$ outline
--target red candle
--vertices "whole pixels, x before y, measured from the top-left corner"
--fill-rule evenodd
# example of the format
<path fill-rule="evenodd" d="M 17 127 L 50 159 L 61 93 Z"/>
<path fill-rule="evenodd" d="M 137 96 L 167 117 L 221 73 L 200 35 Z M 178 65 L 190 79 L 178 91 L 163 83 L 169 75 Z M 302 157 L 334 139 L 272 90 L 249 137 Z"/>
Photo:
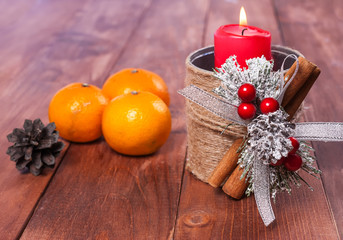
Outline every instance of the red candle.
<path fill-rule="evenodd" d="M 236 24 L 232 24 L 219 27 L 215 33 L 214 38 L 214 44 L 215 66 L 219 68 L 224 62 L 225 64 L 226 59 L 233 55 L 236 55 L 237 61 L 242 68 L 247 66 L 245 62 L 246 60 L 251 58 L 265 56 L 267 60 L 271 60 L 271 36 L 270 32 L 252 26 Z"/>

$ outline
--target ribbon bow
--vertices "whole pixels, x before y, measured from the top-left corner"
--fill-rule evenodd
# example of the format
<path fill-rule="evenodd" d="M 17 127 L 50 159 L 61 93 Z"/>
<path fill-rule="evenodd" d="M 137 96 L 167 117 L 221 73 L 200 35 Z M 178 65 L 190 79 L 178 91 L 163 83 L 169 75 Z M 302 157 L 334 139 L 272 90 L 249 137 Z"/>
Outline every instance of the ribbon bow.
<path fill-rule="evenodd" d="M 218 98 L 199 88 L 193 85 L 191 85 L 177 92 L 186 98 L 222 118 L 245 126 L 249 124 L 249 121 L 240 118 L 237 112 L 237 107 L 222 99 Z M 261 160 L 255 157 L 253 162 L 254 180 L 254 190 L 255 200 L 261 217 L 265 225 L 267 226 L 275 220 L 275 216 L 270 201 L 269 165 L 264 164 Z M 322 141 L 326 142 L 331 141 L 343 141 L 343 122 L 309 122 L 307 123 L 295 123 L 295 133 L 293 137 L 299 140 L 308 141 Z M 283 86 L 277 99 L 279 103 L 281 103 L 284 95 L 284 93 L 298 71 L 299 63 L 297 62 L 296 70 L 291 79 L 284 86 L 284 79 L 282 75 L 281 86 Z M 288 56 L 297 58 L 292 55 Z M 281 69 L 283 70 L 283 65 Z"/>

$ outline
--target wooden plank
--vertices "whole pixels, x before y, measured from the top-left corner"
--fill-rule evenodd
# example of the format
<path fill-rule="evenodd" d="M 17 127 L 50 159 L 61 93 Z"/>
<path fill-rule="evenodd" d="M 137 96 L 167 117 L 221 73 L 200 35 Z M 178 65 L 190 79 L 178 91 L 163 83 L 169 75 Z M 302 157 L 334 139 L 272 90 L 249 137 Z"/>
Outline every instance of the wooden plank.
<path fill-rule="evenodd" d="M 171 96 L 171 111 L 173 119 L 172 132 L 166 144 L 155 155 L 134 158 L 120 155 L 111 150 L 103 140 L 88 144 L 73 144 L 37 207 L 21 238 L 26 239 L 61 239 L 65 238 L 74 239 L 167 239 L 173 236 L 175 222 L 181 185 L 186 147 L 186 137 L 183 106 L 183 98 L 175 92 L 183 86 L 183 79 L 185 71 L 184 61 L 189 52 L 200 47 L 199 39 L 202 35 L 205 14 L 208 4 L 207 0 L 195 1 L 172 1 L 162 0 L 154 2 L 141 20 L 139 28 L 133 33 L 133 37 L 127 44 L 124 52 L 112 69 L 113 73 L 125 67 L 140 67 L 149 69 L 158 73 L 166 80 Z M 99 83 L 104 79 L 91 79 Z"/>
<path fill-rule="evenodd" d="M 23 234 L 21 239 L 153 239 L 166 239 L 172 231 L 174 225 L 180 186 L 180 176 L 183 170 L 183 161 L 185 149 L 185 133 L 181 132 L 173 133 L 165 145 L 157 154 L 145 157 L 133 158 L 119 155 L 110 149 L 103 140 L 88 144 L 73 144 L 70 148 L 59 169 L 38 206 Z"/>
<path fill-rule="evenodd" d="M 293 189 L 291 197 L 286 193 L 279 194 L 276 203 L 273 207 L 276 218 L 276 222 L 269 227 L 265 227 L 258 213 L 254 197 L 245 198 L 238 201 L 230 198 L 220 189 L 216 189 L 196 179 L 187 171 L 184 176 L 179 211 L 176 228 L 175 239 L 337 239 L 337 234 L 334 228 L 325 198 L 325 194 L 320 181 L 316 180 L 307 179 L 315 189 L 315 193 L 303 186 L 301 189 Z"/>
<path fill-rule="evenodd" d="M 233 200 L 226 195 L 219 189 L 215 189 L 208 185 L 196 179 L 187 171 L 184 176 L 175 235 L 175 239 L 335 239 L 338 237 L 330 209 L 327 204 L 324 190 L 321 181 L 313 178 L 306 178 L 316 191 L 312 192 L 304 186 L 299 189 L 293 189 L 291 197 L 286 193 L 279 194 L 276 204 L 273 206 L 277 221 L 267 228 L 264 225 L 260 217 L 253 197 L 245 198 L 239 201 Z M 246 7 L 248 18 L 248 23 L 266 29 L 271 30 L 273 43 L 278 44 L 282 43 L 281 33 L 279 32 L 277 19 L 274 14 L 273 2 L 268 0 L 263 1 L 255 1 L 247 2 Z M 212 6 L 205 40 L 205 45 L 213 43 L 212 35 L 218 26 L 224 24 L 237 22 L 236 17 L 241 4 L 234 1 L 229 1 L 225 3 L 212 1 Z"/>
<path fill-rule="evenodd" d="M 56 91 L 68 83 L 79 81 L 87 81 L 93 83 L 97 79 L 103 79 L 117 59 L 140 19 L 141 15 L 150 4 L 150 0 L 144 1 L 107 2 L 96 3 L 89 1 L 62 1 L 1 1 L 0 18 L 0 52 L 1 58 L 0 71 L 2 87 L 0 95 L 0 104 L 2 108 L 2 114 L 0 120 L 0 158 L 0 230 L 2 239 L 12 239 L 21 234 L 22 229 L 26 224 L 36 204 L 53 175 L 54 170 L 46 170 L 43 175 L 36 177 L 26 174 L 20 174 L 15 168 L 14 164 L 5 153 L 9 144 L 6 139 L 6 135 L 15 127 L 21 127 L 25 118 L 40 118 L 46 123 L 48 122 L 47 113 L 48 105 L 51 98 Z M 92 11 L 96 7 L 97 11 Z"/>
<path fill-rule="evenodd" d="M 343 2 L 336 0 L 328 2 L 316 0 L 307 2 L 301 1 L 286 1 L 276 0 L 275 4 L 280 21 L 281 27 L 285 37 L 285 44 L 291 46 L 295 47 L 305 54 L 307 58 L 317 64 L 322 70 L 321 75 L 308 96 L 306 100 L 308 108 L 306 112 L 307 121 L 326 121 L 343 122 L 343 97 L 342 92 L 343 56 L 342 57 L 343 48 L 341 41 L 343 34 L 342 12 L 343 6 Z M 343 163 L 343 150 L 342 143 L 314 143 L 318 160 L 318 164 L 323 173 L 322 175 L 325 191 L 333 212 L 337 225 L 340 237 L 343 238 Z"/>

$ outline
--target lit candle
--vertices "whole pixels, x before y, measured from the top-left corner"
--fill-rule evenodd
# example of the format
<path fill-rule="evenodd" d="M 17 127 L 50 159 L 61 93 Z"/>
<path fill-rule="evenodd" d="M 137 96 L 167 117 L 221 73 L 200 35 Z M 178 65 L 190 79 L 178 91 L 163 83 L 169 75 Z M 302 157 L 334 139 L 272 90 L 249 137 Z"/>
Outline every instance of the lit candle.
<path fill-rule="evenodd" d="M 242 68 L 247 66 L 245 62 L 246 60 L 251 58 L 265 56 L 267 60 L 271 60 L 271 36 L 270 32 L 263 30 L 253 26 L 248 26 L 245 12 L 242 6 L 240 14 L 240 24 L 236 24 L 224 25 L 218 28 L 214 35 L 214 44 L 215 66 L 219 68 L 224 62 L 225 64 L 226 59 L 233 55 L 236 55 L 237 61 Z"/>

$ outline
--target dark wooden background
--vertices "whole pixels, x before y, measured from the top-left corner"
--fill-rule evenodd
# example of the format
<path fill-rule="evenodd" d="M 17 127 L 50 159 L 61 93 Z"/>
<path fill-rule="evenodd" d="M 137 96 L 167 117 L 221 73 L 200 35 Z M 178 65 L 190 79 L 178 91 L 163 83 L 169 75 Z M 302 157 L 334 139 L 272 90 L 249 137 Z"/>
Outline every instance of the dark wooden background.
<path fill-rule="evenodd" d="M 265 228 L 259 216 L 252 197 L 238 201 L 228 198 L 224 193 L 197 180 L 185 170 L 186 138 L 184 99 L 175 92 L 184 86 L 185 71 L 184 62 L 187 55 L 194 50 L 213 43 L 213 33 L 220 25 L 238 22 L 239 7 L 244 4 L 248 17 L 248 23 L 270 31 L 273 44 L 280 44 L 297 49 L 322 69 L 322 73 L 307 99 L 307 109 L 305 115 L 307 121 L 343 121 L 343 54 L 343 2 L 339 0 L 261 0 L 257 1 L 223 0 L 118 0 L 114 1 L 26 0 L 0 0 L 0 104 L 1 108 L 0 131 L 0 239 L 274 239 L 337 239 L 343 236 L 343 145 L 339 143 L 314 143 L 319 167 L 323 172 L 321 180 L 309 179 L 316 191 L 312 192 L 305 187 L 294 190 L 292 195 L 280 194 L 274 207 L 277 220 L 271 227 Z M 48 122 L 47 112 L 50 99 L 57 90 L 71 82 L 87 82 L 101 87 L 108 76 L 125 67 L 142 67 L 158 73 L 166 80 L 171 94 L 172 132 L 166 144 L 153 156 L 132 158 L 120 155 L 111 150 L 103 139 L 87 144 L 68 143 L 55 168 L 38 177 L 17 172 L 13 163 L 5 153 L 9 144 L 5 137 L 13 128 L 21 126 L 26 118 L 41 118 L 44 122 Z"/>

